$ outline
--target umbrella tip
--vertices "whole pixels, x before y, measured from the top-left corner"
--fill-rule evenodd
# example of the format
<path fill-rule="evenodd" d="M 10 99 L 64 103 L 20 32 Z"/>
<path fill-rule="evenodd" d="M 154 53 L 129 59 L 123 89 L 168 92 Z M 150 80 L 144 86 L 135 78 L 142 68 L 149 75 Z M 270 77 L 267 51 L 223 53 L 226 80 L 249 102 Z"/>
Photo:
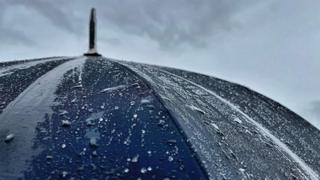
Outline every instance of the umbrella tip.
<path fill-rule="evenodd" d="M 92 8 L 91 10 L 89 24 L 89 48 L 88 52 L 83 55 L 88 56 L 102 56 L 97 52 L 96 37 L 96 29 L 97 23 L 96 16 L 96 12 L 95 8 Z"/>

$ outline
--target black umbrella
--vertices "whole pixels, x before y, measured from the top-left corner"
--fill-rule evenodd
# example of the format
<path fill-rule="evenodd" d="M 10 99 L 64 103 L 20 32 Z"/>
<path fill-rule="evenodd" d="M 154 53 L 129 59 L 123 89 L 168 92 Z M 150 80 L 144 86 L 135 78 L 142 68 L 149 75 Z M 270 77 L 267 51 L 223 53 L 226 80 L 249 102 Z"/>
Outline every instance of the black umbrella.
<path fill-rule="evenodd" d="M 89 50 L 83 57 L 57 57 L 0 63 L 0 179 L 109 179 L 316 179 L 320 179 L 320 131 L 296 114 L 273 100 L 240 85 L 205 75 L 171 68 L 115 60 L 101 56 L 96 52 L 95 37 L 95 14 L 94 9 L 91 14 Z"/>

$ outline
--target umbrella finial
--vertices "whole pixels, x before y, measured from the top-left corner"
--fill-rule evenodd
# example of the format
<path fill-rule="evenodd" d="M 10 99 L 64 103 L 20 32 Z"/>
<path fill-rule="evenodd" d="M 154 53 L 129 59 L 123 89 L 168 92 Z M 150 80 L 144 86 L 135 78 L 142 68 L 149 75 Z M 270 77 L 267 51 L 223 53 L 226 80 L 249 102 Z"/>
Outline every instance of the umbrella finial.
<path fill-rule="evenodd" d="M 101 55 L 97 52 L 96 37 L 96 26 L 97 22 L 96 17 L 96 13 L 95 8 L 92 8 L 91 11 L 90 15 L 89 28 L 89 48 L 88 52 L 83 55 L 88 56 L 99 56 Z"/>

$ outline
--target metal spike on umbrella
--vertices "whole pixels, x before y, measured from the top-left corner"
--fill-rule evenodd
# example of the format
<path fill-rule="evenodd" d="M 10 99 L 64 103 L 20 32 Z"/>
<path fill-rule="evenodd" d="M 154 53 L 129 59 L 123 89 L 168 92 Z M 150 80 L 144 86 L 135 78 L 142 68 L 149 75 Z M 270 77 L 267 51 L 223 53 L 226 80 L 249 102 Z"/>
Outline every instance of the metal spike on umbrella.
<path fill-rule="evenodd" d="M 92 8 L 91 11 L 90 15 L 89 28 L 89 47 L 88 52 L 83 55 L 88 56 L 99 56 L 101 55 L 97 52 L 96 37 L 96 25 L 97 27 L 96 13 L 95 8 Z"/>
<path fill-rule="evenodd" d="M 320 132 L 305 120 L 293 112 L 276 102 L 258 93 L 240 85 L 205 75 L 177 69 L 116 60 L 104 57 L 97 52 L 96 39 L 96 13 L 92 8 L 89 26 L 89 51 L 80 57 L 55 57 L 0 63 L 0 179 L 152 179 L 320 179 Z"/>

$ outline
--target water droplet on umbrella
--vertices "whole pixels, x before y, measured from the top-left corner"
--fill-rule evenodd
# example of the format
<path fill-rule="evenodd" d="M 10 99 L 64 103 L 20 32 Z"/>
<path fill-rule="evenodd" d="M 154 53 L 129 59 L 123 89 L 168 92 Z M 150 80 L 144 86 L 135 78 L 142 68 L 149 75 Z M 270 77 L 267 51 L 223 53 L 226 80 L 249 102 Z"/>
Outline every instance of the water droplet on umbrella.
<path fill-rule="evenodd" d="M 147 169 L 143 167 L 144 168 L 141 168 L 140 172 L 143 174 L 147 172 Z"/>
<path fill-rule="evenodd" d="M 131 162 L 135 162 L 134 163 L 138 162 L 139 156 L 140 155 L 137 155 L 131 159 Z"/>
<path fill-rule="evenodd" d="M 71 126 L 71 122 L 68 120 L 62 120 L 62 127 L 70 127 Z"/>
<path fill-rule="evenodd" d="M 49 155 L 47 155 L 46 158 L 48 160 L 52 160 L 53 158 L 53 156 Z"/>
<path fill-rule="evenodd" d="M 90 118 L 89 118 L 84 121 L 86 121 L 86 125 L 89 126 L 94 126 L 94 119 Z"/>
<path fill-rule="evenodd" d="M 215 129 L 219 130 L 219 128 L 215 123 L 211 123 L 211 124 Z"/>
<path fill-rule="evenodd" d="M 240 124 L 243 122 L 238 118 L 237 117 L 233 119 L 235 120 L 234 121 Z"/>
<path fill-rule="evenodd" d="M 97 154 L 98 156 L 97 151 L 93 151 L 92 154 L 93 156 L 97 156 Z"/>
<path fill-rule="evenodd" d="M 5 143 L 9 143 L 10 142 L 15 138 L 15 135 L 12 133 L 11 133 L 7 135 L 4 141 Z"/>
<path fill-rule="evenodd" d="M 167 144 L 171 146 L 175 145 L 177 141 L 175 139 L 171 139 L 167 141 Z"/>
<path fill-rule="evenodd" d="M 91 147 L 97 147 L 98 146 L 97 143 L 97 139 L 95 138 L 90 138 L 90 142 L 89 143 Z"/>
<path fill-rule="evenodd" d="M 68 172 L 66 171 L 62 171 L 61 176 L 62 178 L 66 178 L 68 176 Z"/>
<path fill-rule="evenodd" d="M 161 127 L 163 127 L 165 125 L 165 121 L 163 120 L 159 120 L 158 126 Z"/>
<path fill-rule="evenodd" d="M 60 116 L 68 114 L 68 111 L 64 110 L 61 110 L 59 114 Z"/>

